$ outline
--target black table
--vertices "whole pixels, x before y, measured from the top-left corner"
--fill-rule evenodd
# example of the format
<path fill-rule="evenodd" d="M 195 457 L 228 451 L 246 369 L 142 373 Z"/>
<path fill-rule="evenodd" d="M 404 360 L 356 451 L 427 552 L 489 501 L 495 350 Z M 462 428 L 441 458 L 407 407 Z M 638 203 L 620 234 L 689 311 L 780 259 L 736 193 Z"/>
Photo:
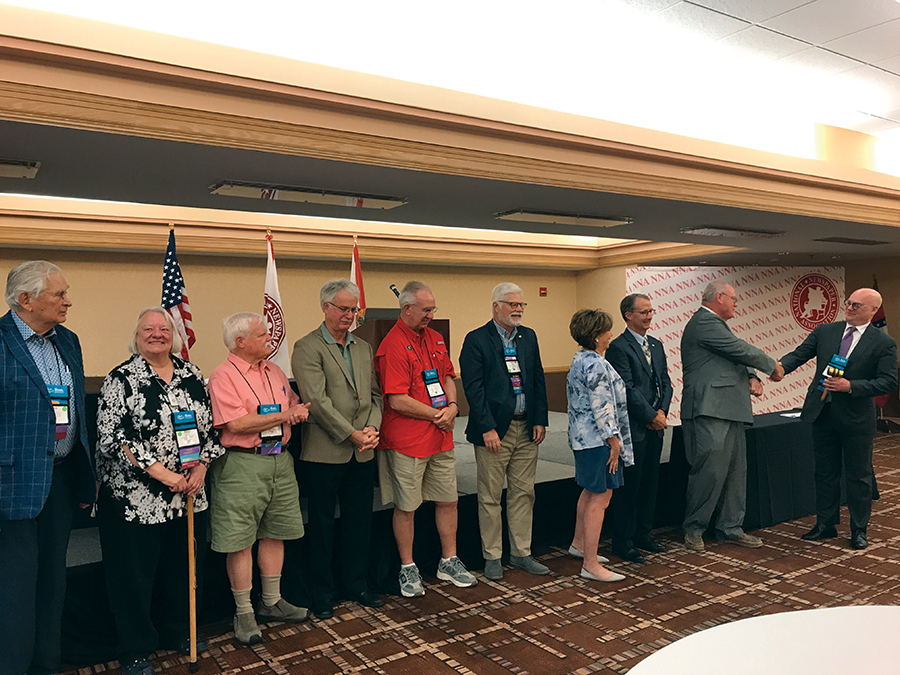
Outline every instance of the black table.
<path fill-rule="evenodd" d="M 754 425 L 746 427 L 747 461 L 747 496 L 744 530 L 752 530 L 807 516 L 815 512 L 814 462 L 812 445 L 811 426 L 797 417 L 784 417 L 781 412 L 754 416 Z M 673 429 L 672 445 L 669 463 L 661 465 L 656 525 L 680 525 L 683 519 L 689 466 L 685 457 L 682 430 L 680 426 Z"/>

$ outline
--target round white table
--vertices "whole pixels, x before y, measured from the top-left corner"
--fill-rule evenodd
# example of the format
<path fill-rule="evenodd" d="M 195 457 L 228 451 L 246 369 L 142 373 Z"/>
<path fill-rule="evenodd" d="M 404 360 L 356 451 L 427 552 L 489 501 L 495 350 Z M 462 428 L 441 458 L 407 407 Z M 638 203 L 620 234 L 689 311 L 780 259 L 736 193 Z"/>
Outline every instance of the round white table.
<path fill-rule="evenodd" d="M 643 660 L 629 671 L 630 675 L 900 675 L 900 606 L 852 606 L 787 612 L 744 619 L 704 630 L 676 641 Z"/>

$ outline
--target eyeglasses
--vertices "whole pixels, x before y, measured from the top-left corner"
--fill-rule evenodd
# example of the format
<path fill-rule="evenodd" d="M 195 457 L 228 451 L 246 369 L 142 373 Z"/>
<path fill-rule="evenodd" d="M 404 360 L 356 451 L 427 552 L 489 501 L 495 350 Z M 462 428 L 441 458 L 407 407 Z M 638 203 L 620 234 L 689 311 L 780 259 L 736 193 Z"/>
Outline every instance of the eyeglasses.
<path fill-rule="evenodd" d="M 358 314 L 360 311 L 360 307 L 354 307 L 338 306 L 333 303 L 326 301 L 325 305 L 326 304 L 330 305 L 336 309 L 342 314 L 351 313 L 354 315 Z"/>
<path fill-rule="evenodd" d="M 723 295 L 731 300 L 736 304 L 737 302 L 737 298 L 736 296 L 732 296 L 725 293 L 721 293 L 719 294 Z"/>
<path fill-rule="evenodd" d="M 511 309 L 516 310 L 520 309 L 523 310 L 527 307 L 527 302 L 521 302 L 499 301 L 504 304 L 508 305 Z"/>
<path fill-rule="evenodd" d="M 635 313 L 645 317 L 653 315 L 655 313 L 655 309 L 649 309 L 647 310 L 638 311 L 634 311 L 631 313 Z"/>
<path fill-rule="evenodd" d="M 429 307 L 423 308 L 419 307 L 416 305 L 412 305 L 410 306 L 414 307 L 420 311 L 424 314 L 429 314 L 429 313 L 433 314 L 437 312 L 438 307 Z"/>
<path fill-rule="evenodd" d="M 864 303 L 855 302 L 851 302 L 849 299 L 844 302 L 844 307 L 853 309 L 854 311 L 859 309 L 864 306 Z"/>

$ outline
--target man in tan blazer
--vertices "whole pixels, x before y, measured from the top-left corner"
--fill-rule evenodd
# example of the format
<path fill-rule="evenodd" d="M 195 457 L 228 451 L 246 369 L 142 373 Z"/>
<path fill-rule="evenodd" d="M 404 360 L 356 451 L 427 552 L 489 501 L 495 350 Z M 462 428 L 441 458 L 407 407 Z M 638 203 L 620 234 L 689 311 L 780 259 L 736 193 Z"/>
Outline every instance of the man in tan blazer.
<path fill-rule="evenodd" d="M 308 500 L 311 588 L 313 614 L 320 620 L 332 617 L 337 590 L 332 573 L 335 504 L 336 498 L 340 505 L 339 549 L 342 596 L 369 607 L 381 607 L 383 599 L 368 591 L 367 579 L 374 482 L 374 450 L 378 443 L 382 412 L 382 397 L 373 368 L 373 351 L 369 344 L 348 332 L 358 310 L 359 288 L 347 279 L 336 279 L 325 284 L 319 294 L 325 321 L 320 326 L 295 343 L 292 358 L 292 369 L 303 401 L 310 404 L 309 419 L 302 429 L 301 470 Z"/>

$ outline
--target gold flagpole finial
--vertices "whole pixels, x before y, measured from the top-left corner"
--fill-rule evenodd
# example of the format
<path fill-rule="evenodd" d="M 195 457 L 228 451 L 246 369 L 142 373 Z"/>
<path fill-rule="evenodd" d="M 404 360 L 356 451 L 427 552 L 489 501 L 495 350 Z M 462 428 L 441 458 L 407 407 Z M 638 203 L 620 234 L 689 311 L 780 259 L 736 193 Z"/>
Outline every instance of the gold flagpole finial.
<path fill-rule="evenodd" d="M 266 230 L 266 234 L 267 236 L 271 236 L 272 234 L 271 228 L 269 227 L 267 227 Z"/>
<path fill-rule="evenodd" d="M 174 231 L 175 227 L 175 226 L 174 222 L 170 222 L 169 225 L 169 227 L 170 231 Z"/>
<path fill-rule="evenodd" d="M 357 242 L 357 235 L 353 235 L 353 238 L 354 242 Z"/>

